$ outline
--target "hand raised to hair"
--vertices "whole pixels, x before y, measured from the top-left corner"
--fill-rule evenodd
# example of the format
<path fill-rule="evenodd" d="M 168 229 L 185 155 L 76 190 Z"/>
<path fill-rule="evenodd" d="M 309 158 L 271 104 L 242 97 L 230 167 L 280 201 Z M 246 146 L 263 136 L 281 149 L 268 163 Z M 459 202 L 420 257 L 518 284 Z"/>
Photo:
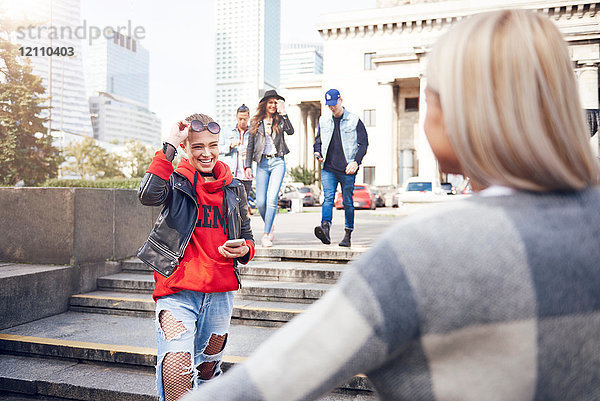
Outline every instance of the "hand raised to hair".
<path fill-rule="evenodd" d="M 189 132 L 189 123 L 182 121 L 178 121 L 172 126 L 169 137 L 168 136 L 167 142 L 175 146 L 176 147 L 186 139 L 187 139 Z"/>
<path fill-rule="evenodd" d="M 285 103 L 283 100 L 279 99 L 277 101 L 277 112 L 282 115 L 284 115 L 286 114 Z"/>

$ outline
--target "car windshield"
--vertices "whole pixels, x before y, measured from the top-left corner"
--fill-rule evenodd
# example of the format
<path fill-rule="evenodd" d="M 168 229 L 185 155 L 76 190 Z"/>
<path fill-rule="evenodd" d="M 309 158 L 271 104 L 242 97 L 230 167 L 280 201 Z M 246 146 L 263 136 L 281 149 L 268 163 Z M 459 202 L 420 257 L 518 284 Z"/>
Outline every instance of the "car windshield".
<path fill-rule="evenodd" d="M 308 188 L 302 187 L 304 188 L 299 188 L 298 191 L 302 193 L 306 193 L 310 192 L 310 188 Z"/>
<path fill-rule="evenodd" d="M 430 182 L 410 182 L 412 183 L 408 183 L 406 190 L 407 191 L 432 191 L 432 183 Z"/>

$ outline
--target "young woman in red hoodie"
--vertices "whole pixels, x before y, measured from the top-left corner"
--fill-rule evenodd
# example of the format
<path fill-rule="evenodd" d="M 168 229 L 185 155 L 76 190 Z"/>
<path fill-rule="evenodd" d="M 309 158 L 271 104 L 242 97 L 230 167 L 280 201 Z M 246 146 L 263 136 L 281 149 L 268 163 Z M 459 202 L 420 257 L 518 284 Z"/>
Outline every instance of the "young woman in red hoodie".
<path fill-rule="evenodd" d="M 247 199 L 242 183 L 233 177 L 227 165 L 218 160 L 219 125 L 211 118 L 202 114 L 194 114 L 175 124 L 162 149 L 156 153 L 138 191 L 138 196 L 143 205 L 164 206 L 147 241 L 139 250 L 138 257 L 155 270 L 154 277 L 157 284 L 152 296 L 156 302 L 156 328 L 158 348 L 157 371 L 157 389 L 161 400 L 176 400 L 198 384 L 221 374 L 220 364 L 227 339 L 233 304 L 234 293 L 241 285 L 237 268 L 238 263 L 246 263 L 254 256 L 254 242 L 249 222 Z M 171 165 L 178 147 L 187 154 L 188 158 L 182 158 L 176 170 Z"/>

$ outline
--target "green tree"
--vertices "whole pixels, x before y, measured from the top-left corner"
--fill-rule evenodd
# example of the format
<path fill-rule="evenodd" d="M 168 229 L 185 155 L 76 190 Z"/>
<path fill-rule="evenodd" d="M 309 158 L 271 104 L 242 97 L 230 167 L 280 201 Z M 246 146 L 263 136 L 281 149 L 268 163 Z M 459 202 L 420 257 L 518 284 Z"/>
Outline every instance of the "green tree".
<path fill-rule="evenodd" d="M 63 160 L 59 150 L 53 144 L 53 139 L 44 126 L 46 120 L 40 116 L 47 107 L 42 104 L 48 99 L 44 96 L 45 90 L 41 78 L 31 74 L 32 68 L 28 60 L 20 61 L 18 46 L 11 43 L 4 38 L 10 30 L 11 22 L 0 17 L 0 76 L 0 185 L 13 185 L 22 179 L 26 185 L 33 185 L 57 176 L 59 166 Z"/>
<path fill-rule="evenodd" d="M 301 166 L 297 166 L 290 169 L 289 173 L 294 181 L 301 182 L 305 185 L 310 185 L 316 182 L 316 170 L 306 168 Z"/>
<path fill-rule="evenodd" d="M 135 177 L 143 177 L 152 160 L 154 153 L 154 149 L 135 140 L 130 140 L 125 143 L 126 148 L 125 151 L 125 157 L 123 160 L 123 165 L 132 178 Z"/>
<path fill-rule="evenodd" d="M 67 161 L 63 169 L 63 175 L 70 174 L 74 174 L 87 179 L 120 177 L 124 176 L 121 170 L 122 164 L 119 157 L 110 153 L 98 144 L 91 138 L 84 138 L 83 140 L 69 143 L 65 148 L 65 154 Z"/>

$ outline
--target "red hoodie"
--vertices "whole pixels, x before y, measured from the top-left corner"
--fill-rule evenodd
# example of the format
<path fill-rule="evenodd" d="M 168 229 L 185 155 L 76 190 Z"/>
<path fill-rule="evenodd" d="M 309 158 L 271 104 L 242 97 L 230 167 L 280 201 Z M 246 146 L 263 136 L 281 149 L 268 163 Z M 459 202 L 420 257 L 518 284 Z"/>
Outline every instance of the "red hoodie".
<path fill-rule="evenodd" d="M 218 249 L 227 239 L 226 217 L 223 208 L 224 185 L 228 185 L 232 182 L 233 177 L 228 166 L 221 161 L 217 161 L 213 170 L 216 181 L 206 182 L 200 174 L 197 175 L 196 193 L 199 210 L 196 226 L 180 263 L 172 275 L 167 278 L 155 272 L 154 277 L 156 285 L 153 295 L 154 300 L 166 295 L 183 290 L 191 290 L 207 293 L 233 291 L 238 289 L 238 284 L 233 267 L 233 259 L 226 258 L 219 253 Z M 147 171 L 167 180 L 174 170 L 172 163 L 165 159 L 164 152 L 158 151 Z M 175 171 L 186 177 L 193 185 L 195 169 L 184 157 Z M 254 253 L 254 245 L 251 241 L 245 240 L 250 249 L 250 260 Z"/>

